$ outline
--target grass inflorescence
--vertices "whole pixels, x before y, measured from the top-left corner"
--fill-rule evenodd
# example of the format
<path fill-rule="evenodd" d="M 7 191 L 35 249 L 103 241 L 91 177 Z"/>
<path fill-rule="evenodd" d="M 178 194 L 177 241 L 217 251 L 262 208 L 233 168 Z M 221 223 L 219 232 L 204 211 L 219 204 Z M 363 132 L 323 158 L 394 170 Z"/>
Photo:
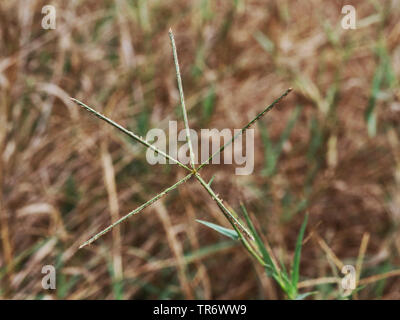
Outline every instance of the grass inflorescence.
<path fill-rule="evenodd" d="M 197 168 L 195 166 L 193 149 L 190 134 L 190 130 L 184 98 L 183 89 L 177 52 L 173 33 L 170 28 L 169 34 L 171 42 L 181 103 L 181 107 L 187 136 L 185 137 L 189 147 L 192 170 L 178 160 L 165 153 L 149 143 L 141 137 L 133 133 L 75 98 L 70 98 L 77 104 L 92 113 L 100 119 L 105 121 L 144 146 L 153 150 L 190 172 L 190 173 L 180 180 L 155 196 L 134 210 L 124 216 L 80 245 L 80 249 L 92 243 L 121 223 L 128 218 L 141 212 L 142 210 L 151 205 L 193 177 L 198 180 L 218 206 L 223 214 L 235 230 L 229 231 L 231 235 L 237 233 L 237 239 L 240 239 L 244 247 L 267 271 L 278 283 L 290 299 L 298 298 L 297 291 L 297 285 L 299 277 L 299 266 L 302 241 L 307 220 L 305 220 L 300 232 L 298 242 L 296 246 L 295 257 L 293 264 L 292 279 L 290 280 L 288 274 L 278 269 L 267 252 L 253 226 L 244 207 L 242 208 L 251 231 L 246 228 L 235 213 L 226 206 L 220 196 L 215 193 L 211 186 L 211 181 L 208 183 L 202 178 L 199 172 L 202 168 L 209 164 L 214 157 L 222 151 L 275 106 L 293 90 L 290 88 L 268 106 L 246 125 L 231 140 L 226 143 Z M 227 235 L 227 229 L 210 223 L 202 222 L 204 224 L 223 234 Z M 254 246 L 255 240 L 258 247 L 259 253 Z"/>

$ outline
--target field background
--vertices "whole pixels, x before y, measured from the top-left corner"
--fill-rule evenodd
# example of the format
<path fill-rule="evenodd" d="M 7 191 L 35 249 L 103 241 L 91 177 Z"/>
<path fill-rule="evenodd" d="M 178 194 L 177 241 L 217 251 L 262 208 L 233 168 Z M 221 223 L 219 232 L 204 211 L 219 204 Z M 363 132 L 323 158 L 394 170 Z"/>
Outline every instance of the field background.
<path fill-rule="evenodd" d="M 184 172 L 177 166 L 149 165 L 146 160 L 145 149 L 75 105 L 68 97 L 76 97 L 142 136 L 151 128 L 168 129 L 168 120 L 182 120 L 168 31 L 172 27 L 176 40 L 191 128 L 240 128 L 289 87 L 295 89 L 283 102 L 256 125 L 254 174 L 236 177 L 233 165 L 211 165 L 202 174 L 208 180 L 215 174 L 214 189 L 237 211 L 242 200 L 277 258 L 289 267 L 297 235 L 305 213 L 309 213 L 301 263 L 301 292 L 319 291 L 307 299 L 338 299 L 342 264 L 356 265 L 361 287 L 353 299 L 400 299 L 400 264 L 400 101 L 399 86 L 400 64 L 400 1 L 291 1 L 287 0 L 271 1 L 164 1 L 158 0 L 76 1 L 2 0 L 0 4 L 0 242 L 0 299 L 282 299 L 284 295 L 240 245 L 196 222 L 200 219 L 229 226 L 217 207 L 198 183 L 192 180 L 87 248 L 78 251 L 78 246 L 117 217 L 124 215 L 183 176 Z M 352 3 L 357 9 L 357 30 L 344 30 L 341 26 L 341 7 Z M 41 29 L 41 8 L 47 3 L 57 8 L 57 26 L 55 30 Z M 49 263 L 57 269 L 57 290 L 43 290 L 41 268 Z"/>

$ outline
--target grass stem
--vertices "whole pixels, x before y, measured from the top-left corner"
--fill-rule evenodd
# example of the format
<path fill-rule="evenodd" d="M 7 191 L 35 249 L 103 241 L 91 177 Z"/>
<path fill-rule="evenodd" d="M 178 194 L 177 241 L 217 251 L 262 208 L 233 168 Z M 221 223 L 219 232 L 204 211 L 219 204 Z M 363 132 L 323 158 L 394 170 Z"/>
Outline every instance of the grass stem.
<path fill-rule="evenodd" d="M 197 168 L 197 172 L 198 171 L 203 167 L 211 162 L 211 161 L 216 155 L 220 153 L 229 145 L 248 129 L 253 124 L 257 121 L 263 116 L 271 110 L 278 103 L 292 91 L 292 88 L 289 88 L 278 98 L 261 112 L 245 126 L 242 128 L 240 132 L 235 135 L 232 139 L 225 144 L 218 150 L 213 154 L 204 162 Z"/>
<path fill-rule="evenodd" d="M 82 102 L 74 98 L 69 98 L 77 104 L 93 114 L 102 120 L 110 124 L 122 132 L 126 134 L 132 138 L 136 141 L 153 150 L 168 159 L 189 171 L 191 171 L 192 170 L 178 160 L 174 158 L 169 155 L 148 142 L 139 136 L 128 130 L 99 112 L 93 109 Z"/>
<path fill-rule="evenodd" d="M 211 196 L 214 201 L 216 201 L 217 204 L 220 209 L 224 215 L 226 217 L 233 227 L 236 227 L 249 238 L 254 241 L 254 237 L 251 234 L 225 206 L 222 201 L 217 194 L 213 191 L 208 183 L 202 179 L 200 175 L 196 172 L 195 176 L 197 179 L 206 190 Z"/>
<path fill-rule="evenodd" d="M 171 191 L 175 189 L 180 185 L 184 183 L 192 177 L 193 173 L 191 173 L 186 176 L 173 185 L 167 188 L 163 191 L 148 201 L 129 213 L 124 216 L 106 228 L 102 231 L 98 233 L 87 241 L 85 242 L 79 247 L 80 249 L 92 243 L 119 224 L 131 216 L 137 214 L 147 207 L 149 206 Z"/>
<path fill-rule="evenodd" d="M 185 104 L 184 95 L 181 76 L 180 74 L 180 70 L 177 53 L 176 46 L 172 29 L 170 29 L 169 32 L 169 36 L 170 38 L 173 51 L 173 57 L 175 65 L 177 81 L 179 91 L 183 117 L 186 130 L 186 137 L 189 148 L 190 154 L 190 159 L 192 168 L 195 169 L 194 156 L 193 148 L 190 135 L 190 128 L 188 122 L 187 113 Z"/>

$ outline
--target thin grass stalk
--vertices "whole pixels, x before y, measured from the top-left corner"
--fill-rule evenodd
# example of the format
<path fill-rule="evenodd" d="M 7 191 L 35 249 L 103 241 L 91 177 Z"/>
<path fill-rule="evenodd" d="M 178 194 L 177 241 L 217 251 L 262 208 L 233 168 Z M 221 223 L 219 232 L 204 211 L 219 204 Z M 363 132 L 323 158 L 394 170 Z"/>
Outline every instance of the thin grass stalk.
<path fill-rule="evenodd" d="M 181 76 L 180 74 L 180 70 L 177 53 L 176 46 L 172 29 L 169 29 L 169 36 L 170 38 L 173 51 L 173 56 L 176 72 L 177 82 L 180 95 L 180 98 L 182 111 L 186 133 L 186 137 L 189 148 L 190 154 L 190 160 L 192 168 L 195 169 L 194 154 L 190 136 L 190 128 L 188 122 L 187 113 L 185 104 L 184 95 Z"/>
<path fill-rule="evenodd" d="M 247 240 L 236 226 L 237 225 L 233 225 L 233 226 L 238 234 L 239 236 L 239 238 L 242 243 L 247 251 L 260 263 L 263 268 L 267 267 L 268 265 L 257 252 Z"/>
<path fill-rule="evenodd" d="M 122 132 L 126 134 L 138 142 L 158 153 L 175 163 L 189 171 L 193 171 L 191 169 L 182 163 L 178 160 L 172 157 L 156 147 L 137 135 L 123 127 L 109 118 L 93 109 L 82 102 L 74 98 L 69 98 L 73 101 L 102 120 L 110 124 Z"/>
<path fill-rule="evenodd" d="M 217 204 L 220 209 L 224 215 L 226 217 L 233 227 L 237 227 L 240 231 L 241 232 L 246 235 L 249 239 L 254 240 L 254 238 L 251 234 L 239 221 L 225 206 L 222 202 L 222 200 L 215 193 L 211 188 L 208 183 L 204 181 L 198 173 L 196 173 L 195 176 L 197 179 L 206 190 L 211 196 L 212 198 Z"/>
<path fill-rule="evenodd" d="M 257 121 L 263 116 L 271 110 L 272 110 L 274 106 L 278 103 L 292 91 L 292 88 L 289 88 L 278 98 L 261 112 L 245 126 L 242 128 L 240 132 L 235 135 L 232 139 L 225 144 L 217 151 L 213 154 L 204 162 L 197 168 L 197 172 L 198 171 L 206 165 L 210 163 L 210 162 L 216 155 L 220 153 L 235 140 L 241 135 Z"/>
<path fill-rule="evenodd" d="M 102 231 L 98 233 L 87 241 L 82 244 L 79 248 L 82 248 L 92 243 L 116 226 L 125 220 L 133 215 L 137 214 L 147 207 L 149 206 L 167 194 L 171 191 L 175 189 L 180 185 L 184 183 L 192 177 L 193 173 L 191 173 L 186 176 L 173 185 L 167 188 L 163 191 L 148 201 L 129 213 L 124 216 L 117 221 L 106 228 Z"/>

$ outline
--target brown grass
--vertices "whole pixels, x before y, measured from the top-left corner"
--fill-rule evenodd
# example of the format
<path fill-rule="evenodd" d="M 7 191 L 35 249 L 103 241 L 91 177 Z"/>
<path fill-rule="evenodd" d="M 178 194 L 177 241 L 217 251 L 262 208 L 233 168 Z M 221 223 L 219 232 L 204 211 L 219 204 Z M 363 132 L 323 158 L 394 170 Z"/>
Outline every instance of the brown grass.
<path fill-rule="evenodd" d="M 240 128 L 275 97 L 292 85 L 294 92 L 279 107 L 262 120 L 272 140 L 277 142 L 296 105 L 303 105 L 299 119 L 284 146 L 275 175 L 262 175 L 265 161 L 260 129 L 256 127 L 256 167 L 253 176 L 236 177 L 232 166 L 210 166 L 203 171 L 206 178 L 216 174 L 213 187 L 235 210 L 243 200 L 277 256 L 287 263 L 292 259 L 296 238 L 305 209 L 311 214 L 301 261 L 301 287 L 316 288 L 319 292 L 316 298 L 336 299 L 338 288 L 336 284 L 314 286 L 342 278 L 338 263 L 356 265 L 364 289 L 358 292 L 358 299 L 399 299 L 400 205 L 399 85 L 397 80 L 390 86 L 383 82 L 376 100 L 377 132 L 375 137 L 369 137 L 364 115 L 372 92 L 372 81 L 380 63 L 376 48 L 385 48 L 390 61 L 390 69 L 398 79 L 400 72 L 400 7 L 398 1 L 302 1 L 239 1 L 236 7 L 229 1 L 51 1 L 57 8 L 57 30 L 41 29 L 41 7 L 49 3 L 40 0 L 18 1 L 5 0 L 0 3 L 0 235 L 0 298 L 23 299 L 56 298 L 62 299 L 165 298 L 264 299 L 283 298 L 279 290 L 240 248 L 194 221 L 198 218 L 226 225 L 225 219 L 199 186 L 190 182 L 157 206 L 149 208 L 87 249 L 76 250 L 90 236 L 183 176 L 180 168 L 148 165 L 143 147 L 127 140 L 118 133 L 80 110 L 69 100 L 69 96 L 80 99 L 137 133 L 144 135 L 149 128 L 168 128 L 168 121 L 179 118 L 179 98 L 168 36 L 168 27 L 173 27 L 178 49 L 189 120 L 192 128 Z M 344 30 L 340 27 L 341 9 L 344 4 L 352 4 L 357 8 L 358 30 Z M 44 291 L 41 286 L 41 268 L 48 263 L 57 268 L 57 291 Z M 316 133 L 309 130 L 313 120 L 318 125 L 322 143 L 310 156 L 309 150 Z M 203 115 L 204 101 L 213 90 L 216 97 L 210 118 Z M 267 35 L 275 49 L 267 52 L 256 39 L 257 31 Z M 308 199 L 307 206 L 296 213 L 296 208 L 302 199 Z"/>

